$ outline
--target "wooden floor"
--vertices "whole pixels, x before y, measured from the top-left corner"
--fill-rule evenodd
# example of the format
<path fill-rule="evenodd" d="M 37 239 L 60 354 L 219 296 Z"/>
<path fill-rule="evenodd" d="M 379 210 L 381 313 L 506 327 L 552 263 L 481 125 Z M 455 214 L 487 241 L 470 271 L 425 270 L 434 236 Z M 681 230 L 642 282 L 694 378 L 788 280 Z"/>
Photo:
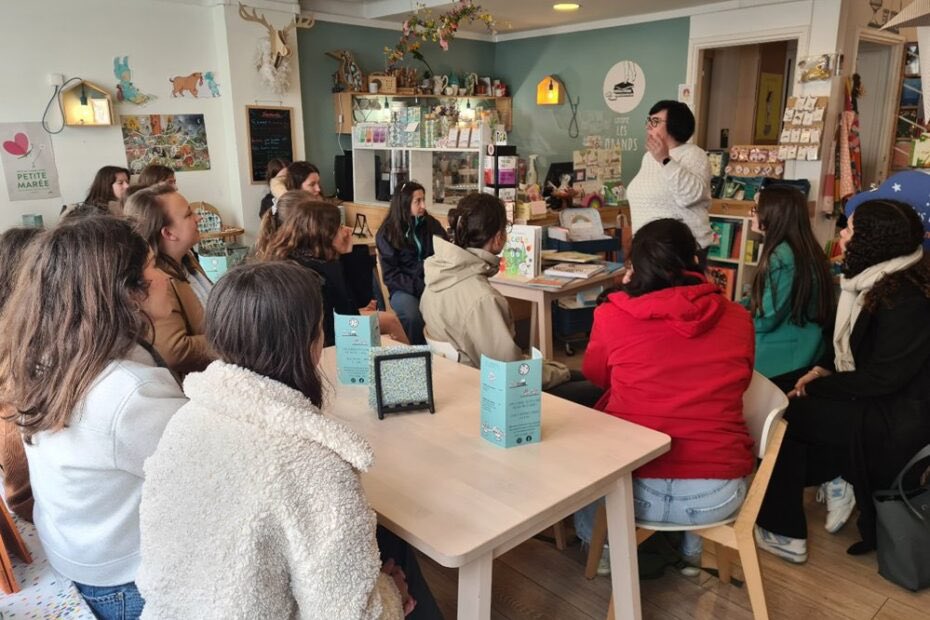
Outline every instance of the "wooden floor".
<path fill-rule="evenodd" d="M 824 531 L 825 506 L 815 502 L 812 488 L 806 498 L 809 527 L 809 561 L 803 565 L 794 565 L 765 552 L 760 552 L 769 615 L 774 620 L 828 619 L 881 620 L 905 620 L 930 619 L 930 589 L 916 595 L 878 576 L 875 553 L 857 557 L 846 555 L 845 549 L 858 539 L 853 518 L 836 536 Z M 577 539 L 564 551 L 558 551 L 551 542 L 532 539 L 495 560 L 493 568 L 492 620 L 546 619 L 565 620 L 605 619 L 610 592 L 609 578 L 600 576 L 590 581 L 583 576 L 584 557 Z M 744 588 L 721 584 L 717 578 L 706 573 L 688 579 L 669 567 L 661 579 L 641 580 L 643 618 L 648 619 L 752 620 L 751 606 Z M 421 565 L 446 619 L 451 620 L 456 616 L 457 590 L 457 570 L 445 568 L 421 555 Z M 572 368 L 579 369 L 584 355 L 584 343 L 577 346 L 575 356 L 566 356 L 560 342 L 555 344 L 555 358 Z M 715 566 L 712 553 L 705 553 L 705 565 Z M 742 577 L 737 568 L 734 576 Z"/>
<path fill-rule="evenodd" d="M 848 556 L 844 550 L 857 539 L 854 523 L 850 522 L 840 533 L 831 536 L 823 528 L 825 507 L 813 501 L 813 494 L 809 494 L 807 512 L 809 519 L 809 561 L 803 565 L 793 565 L 765 552 L 760 553 L 769 613 L 772 619 L 797 620 L 801 619 L 912 620 L 930 617 L 930 589 L 915 595 L 878 576 L 874 553 L 859 557 Z M 609 578 L 600 576 L 588 582 L 583 575 L 583 557 L 578 540 L 560 553 L 552 543 L 539 539 L 532 539 L 495 560 L 493 570 L 492 620 L 540 619 L 581 620 L 605 618 L 610 590 Z M 670 567 L 661 579 L 641 580 L 643 617 L 647 619 L 752 620 L 751 606 L 744 588 L 721 584 L 717 578 L 706 573 L 694 578 L 683 577 Z M 442 567 L 421 555 L 421 566 L 447 620 L 456 618 L 457 570 Z M 707 553 L 704 564 L 714 565 L 712 554 Z"/>

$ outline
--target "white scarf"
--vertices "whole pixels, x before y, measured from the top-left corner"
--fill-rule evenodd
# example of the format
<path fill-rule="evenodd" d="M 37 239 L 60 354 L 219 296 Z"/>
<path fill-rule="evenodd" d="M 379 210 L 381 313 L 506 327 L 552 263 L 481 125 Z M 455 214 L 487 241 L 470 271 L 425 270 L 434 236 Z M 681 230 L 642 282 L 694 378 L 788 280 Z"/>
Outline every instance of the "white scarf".
<path fill-rule="evenodd" d="M 838 304 L 833 339 L 835 354 L 835 367 L 837 371 L 855 371 L 855 363 L 850 347 L 850 337 L 863 305 L 865 296 L 879 280 L 889 274 L 907 269 L 921 260 L 923 256 L 923 248 L 919 247 L 912 254 L 900 256 L 869 267 L 852 278 L 840 277 L 841 292 Z"/>

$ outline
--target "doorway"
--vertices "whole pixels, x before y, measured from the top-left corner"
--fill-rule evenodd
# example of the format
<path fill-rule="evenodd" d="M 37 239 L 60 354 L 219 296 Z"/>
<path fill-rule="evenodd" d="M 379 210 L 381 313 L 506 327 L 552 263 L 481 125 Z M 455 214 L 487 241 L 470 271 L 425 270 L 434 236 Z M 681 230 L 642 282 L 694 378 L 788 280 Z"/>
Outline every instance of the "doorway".
<path fill-rule="evenodd" d="M 901 73 L 903 43 L 900 37 L 863 29 L 859 34 L 854 72 L 858 75 L 862 93 L 856 100 L 859 117 L 859 125 L 862 161 L 862 189 L 882 183 L 888 177 L 893 147 L 893 131 L 896 123 L 898 96 Z"/>

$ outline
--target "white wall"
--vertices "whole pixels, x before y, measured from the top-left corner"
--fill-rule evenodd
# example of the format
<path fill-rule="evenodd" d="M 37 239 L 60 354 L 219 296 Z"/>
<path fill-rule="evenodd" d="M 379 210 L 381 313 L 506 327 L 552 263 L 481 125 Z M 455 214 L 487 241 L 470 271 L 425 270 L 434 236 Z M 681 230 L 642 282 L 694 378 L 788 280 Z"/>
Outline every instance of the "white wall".
<path fill-rule="evenodd" d="M 293 106 L 298 155 L 303 154 L 303 132 L 295 35 L 289 37 L 295 49 L 292 85 L 286 96 L 272 95 L 259 84 L 253 61 L 258 39 L 265 33 L 259 25 L 242 21 L 232 0 L 187 3 L 145 0 L 30 0 L 26 2 L 4 2 L 0 10 L 0 83 L 4 84 L 0 114 L 0 122 L 39 121 L 53 90 L 46 82 L 48 73 L 62 73 L 67 78 L 77 76 L 93 81 L 115 94 L 114 57 L 128 55 L 133 82 L 141 91 L 159 97 L 145 106 L 123 103 L 118 105 L 117 114 L 204 114 L 211 160 L 210 171 L 177 173 L 179 189 L 189 200 L 204 200 L 217 206 L 229 224 L 246 224 L 254 231 L 262 186 L 249 186 L 247 145 L 245 138 L 245 104 L 258 102 Z M 61 185 L 62 198 L 11 202 L 4 187 L 0 189 L 0 230 L 20 224 L 22 213 L 42 213 L 46 224 L 55 224 L 61 204 L 83 200 L 97 168 L 107 164 L 126 166 L 121 130 L 118 125 L 105 128 L 67 128 L 52 138 Z M 222 96 L 218 98 L 171 97 L 170 77 L 197 71 L 213 71 Z M 279 26 L 286 24 L 297 2 L 264 2 L 263 12 Z M 57 109 L 48 116 L 54 129 L 61 125 Z"/>

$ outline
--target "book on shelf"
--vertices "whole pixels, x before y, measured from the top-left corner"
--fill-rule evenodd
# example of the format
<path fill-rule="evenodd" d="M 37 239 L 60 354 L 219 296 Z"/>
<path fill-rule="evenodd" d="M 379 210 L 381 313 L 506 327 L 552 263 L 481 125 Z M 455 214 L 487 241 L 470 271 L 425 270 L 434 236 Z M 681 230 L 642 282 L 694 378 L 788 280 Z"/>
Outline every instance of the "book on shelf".
<path fill-rule="evenodd" d="M 507 236 L 507 241 L 501 254 L 501 265 L 500 270 L 503 274 L 511 277 L 516 276 L 531 278 L 538 276 L 540 271 L 540 248 L 542 236 L 542 228 L 538 226 L 520 225 L 513 225 Z"/>
<path fill-rule="evenodd" d="M 742 233 L 742 224 L 736 224 L 733 233 L 729 258 L 735 261 L 739 261 L 740 257 L 740 241 Z"/>
<path fill-rule="evenodd" d="M 717 285 L 724 293 L 728 299 L 734 299 L 736 276 L 736 269 L 731 267 L 725 267 L 714 265 L 710 265 L 707 269 L 707 273 L 710 281 Z"/>
<path fill-rule="evenodd" d="M 598 255 L 572 251 L 559 251 L 555 252 L 547 252 L 544 257 L 545 260 L 550 260 L 556 262 L 591 263 L 601 259 Z"/>
<path fill-rule="evenodd" d="M 730 221 L 720 220 L 715 220 L 710 221 L 710 226 L 713 232 L 714 242 L 708 247 L 708 257 L 713 258 L 725 258 L 729 257 L 733 243 L 736 224 Z"/>
<path fill-rule="evenodd" d="M 586 279 L 605 271 L 605 267 L 601 264 L 586 264 L 562 262 L 555 265 L 544 270 L 544 274 L 548 276 L 552 276 L 569 278 Z"/>

